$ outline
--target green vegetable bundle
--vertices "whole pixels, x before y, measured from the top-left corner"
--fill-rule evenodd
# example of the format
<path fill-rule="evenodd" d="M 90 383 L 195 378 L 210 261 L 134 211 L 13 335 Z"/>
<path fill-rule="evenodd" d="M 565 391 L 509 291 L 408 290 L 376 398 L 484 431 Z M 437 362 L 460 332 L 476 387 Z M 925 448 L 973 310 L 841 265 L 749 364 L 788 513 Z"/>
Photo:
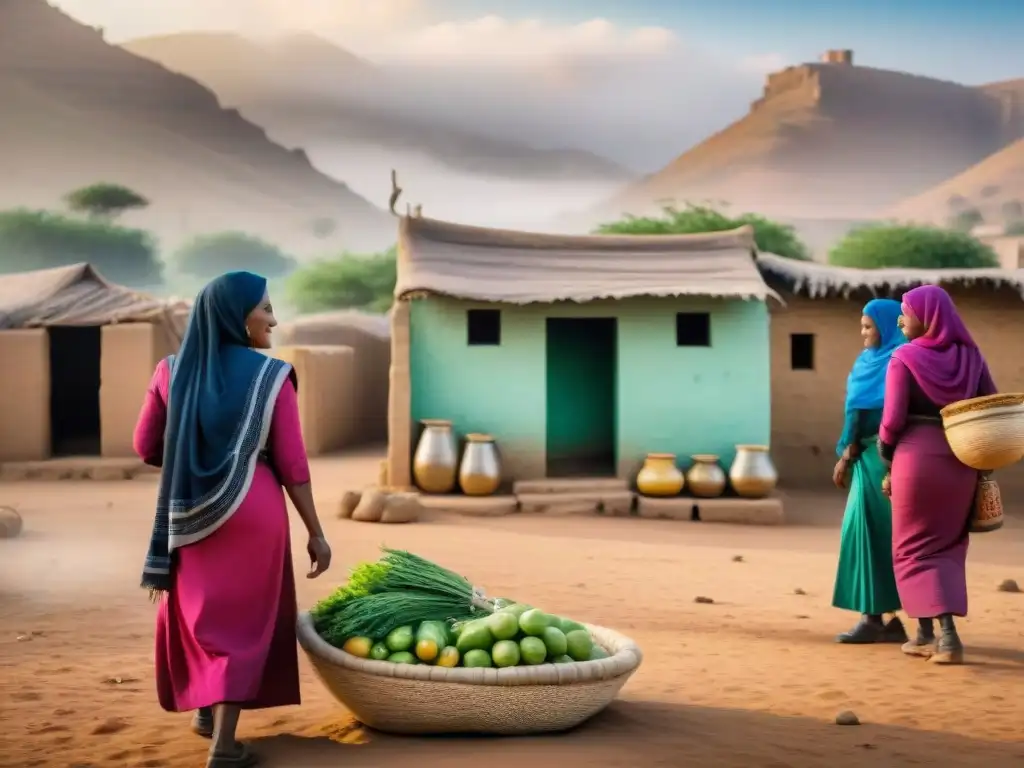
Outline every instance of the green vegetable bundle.
<path fill-rule="evenodd" d="M 352 573 L 348 583 L 316 606 L 312 612 L 316 630 L 328 642 L 339 647 L 350 637 L 382 637 L 397 627 L 427 621 L 462 621 L 493 613 L 496 604 L 487 599 L 465 578 L 426 559 L 405 551 L 382 548 L 383 556 L 378 562 L 361 564 Z"/>
<path fill-rule="evenodd" d="M 585 626 L 573 620 L 545 613 L 522 604 L 511 604 L 500 607 L 491 614 L 451 625 L 439 620 L 425 620 L 416 625 L 404 625 L 391 630 L 385 637 L 356 636 L 346 639 L 340 647 L 343 651 L 356 657 L 402 664 L 423 664 L 441 667 L 508 667 L 574 663 L 606 658 L 609 653 L 594 640 Z"/>

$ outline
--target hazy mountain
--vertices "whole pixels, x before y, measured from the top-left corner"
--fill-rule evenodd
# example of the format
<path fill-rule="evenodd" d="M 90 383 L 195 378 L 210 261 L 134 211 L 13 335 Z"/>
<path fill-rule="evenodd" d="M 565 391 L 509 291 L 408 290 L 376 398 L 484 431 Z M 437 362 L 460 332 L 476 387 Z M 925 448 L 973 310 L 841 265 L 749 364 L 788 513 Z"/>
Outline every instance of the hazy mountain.
<path fill-rule="evenodd" d="M 640 212 L 654 209 L 660 201 L 725 201 L 735 209 L 754 210 L 780 216 L 835 218 L 873 217 L 902 198 L 925 190 L 984 159 L 1024 133 L 1024 120 L 992 91 L 908 74 L 863 67 L 841 62 L 804 64 L 768 76 L 763 97 L 754 103 L 747 115 L 690 149 L 661 170 L 631 185 L 599 207 L 598 214 L 605 217 L 625 211 Z"/>
<path fill-rule="evenodd" d="M 342 183 L 316 170 L 301 150 L 288 149 L 268 139 L 264 131 L 232 109 L 223 109 L 211 91 L 185 76 L 105 42 L 101 31 L 81 24 L 41 0 L 0 0 L 0 162 L 4 183 L 0 185 L 0 206 L 57 207 L 70 189 L 98 181 L 118 182 L 132 187 L 152 201 L 150 208 L 128 215 L 126 221 L 151 228 L 170 246 L 198 232 L 220 229 L 244 229 L 272 239 L 287 248 L 303 252 L 341 247 L 364 248 L 386 245 L 394 240 L 394 220 Z M 335 233 L 321 240 L 314 235 L 312 221 L 326 217 L 336 222 Z"/>
<path fill-rule="evenodd" d="M 235 106 L 286 143 L 301 145 L 314 154 L 339 150 L 339 145 L 366 146 L 400 152 L 417 152 L 458 172 L 515 179 L 546 181 L 589 180 L 624 182 L 633 175 L 624 168 L 592 153 L 568 148 L 538 148 L 522 143 L 490 137 L 458 127 L 456 115 L 449 123 L 415 114 L 416 109 L 382 105 L 381 92 L 399 88 L 395 76 L 314 35 L 304 34 L 267 42 L 255 42 L 234 34 L 195 32 L 136 39 L 123 44 L 124 49 L 194 78 L 213 89 L 225 104 Z"/>
<path fill-rule="evenodd" d="M 988 224 L 1003 224 L 1023 218 L 1024 202 L 1024 139 L 1020 139 L 969 168 L 920 194 L 902 201 L 889 210 L 889 215 L 904 220 L 944 224 L 954 215 L 969 208 L 977 210 Z"/>

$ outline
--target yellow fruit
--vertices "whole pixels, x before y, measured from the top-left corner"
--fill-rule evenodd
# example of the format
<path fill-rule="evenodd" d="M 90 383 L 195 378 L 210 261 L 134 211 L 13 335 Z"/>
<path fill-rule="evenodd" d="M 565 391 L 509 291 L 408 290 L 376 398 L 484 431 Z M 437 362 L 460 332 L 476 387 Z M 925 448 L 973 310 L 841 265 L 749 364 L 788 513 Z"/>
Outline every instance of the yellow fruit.
<path fill-rule="evenodd" d="M 415 654 L 417 658 L 424 662 L 428 663 L 432 662 L 438 657 L 439 649 L 437 644 L 434 640 L 428 639 L 418 641 L 415 648 Z"/>
<path fill-rule="evenodd" d="M 373 642 L 370 638 L 357 636 L 348 639 L 343 645 L 342 650 L 352 655 L 362 658 L 369 658 Z"/>
<path fill-rule="evenodd" d="M 441 651 L 437 661 L 437 666 L 452 668 L 457 666 L 460 659 L 460 655 L 457 649 L 453 646 L 447 646 Z"/>

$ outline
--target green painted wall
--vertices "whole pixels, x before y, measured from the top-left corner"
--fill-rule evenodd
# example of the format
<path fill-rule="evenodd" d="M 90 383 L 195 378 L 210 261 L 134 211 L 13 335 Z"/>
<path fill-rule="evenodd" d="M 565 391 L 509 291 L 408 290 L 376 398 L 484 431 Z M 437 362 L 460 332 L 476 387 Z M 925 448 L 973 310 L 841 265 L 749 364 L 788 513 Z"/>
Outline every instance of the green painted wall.
<path fill-rule="evenodd" d="M 501 346 L 467 346 L 466 309 L 498 306 L 432 297 L 414 300 L 411 310 L 410 368 L 413 421 L 428 418 L 452 419 L 457 433 L 486 432 L 495 435 L 504 453 L 518 466 L 543 467 L 546 436 L 546 317 L 617 317 L 617 451 L 620 476 L 632 473 L 647 452 L 672 452 L 684 459 L 694 453 L 718 453 L 728 466 L 737 443 L 770 443 L 770 362 L 768 312 L 764 302 L 697 298 L 640 298 L 618 301 L 518 306 L 502 305 Z M 675 346 L 675 313 L 708 311 L 711 315 L 711 346 L 702 348 Z"/>

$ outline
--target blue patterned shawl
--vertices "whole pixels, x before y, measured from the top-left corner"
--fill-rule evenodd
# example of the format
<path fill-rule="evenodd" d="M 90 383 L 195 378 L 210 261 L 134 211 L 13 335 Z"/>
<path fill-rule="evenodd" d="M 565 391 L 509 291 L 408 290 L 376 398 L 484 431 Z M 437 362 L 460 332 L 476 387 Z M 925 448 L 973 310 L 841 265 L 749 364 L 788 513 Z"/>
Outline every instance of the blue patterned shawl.
<path fill-rule="evenodd" d="M 232 516 L 248 493 L 260 450 L 265 447 L 276 398 L 292 366 L 249 348 L 245 324 L 248 314 L 262 301 L 266 290 L 266 279 L 248 272 L 230 272 L 212 281 L 197 296 L 178 355 L 170 357 L 170 382 L 162 468 L 153 531 L 142 577 L 142 586 L 159 592 L 171 589 L 174 550 L 210 536 Z"/>

